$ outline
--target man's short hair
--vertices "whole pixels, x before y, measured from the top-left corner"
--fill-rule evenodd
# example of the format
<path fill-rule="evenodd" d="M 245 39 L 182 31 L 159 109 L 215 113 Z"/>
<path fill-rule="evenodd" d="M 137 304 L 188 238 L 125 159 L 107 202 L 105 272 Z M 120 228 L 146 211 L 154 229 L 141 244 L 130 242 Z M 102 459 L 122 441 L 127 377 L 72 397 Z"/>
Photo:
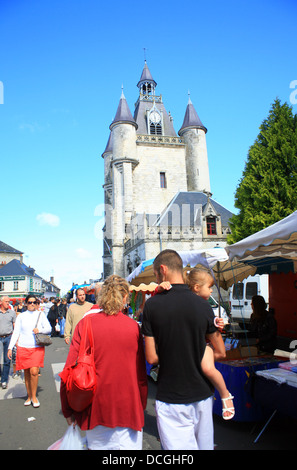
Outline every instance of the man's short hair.
<path fill-rule="evenodd" d="M 80 290 L 81 291 L 85 294 L 85 290 L 81 287 L 82 288 L 77 288 L 76 292 L 76 296 Z"/>
<path fill-rule="evenodd" d="M 179 254 L 175 251 L 170 249 L 166 249 L 159 253 L 155 259 L 153 263 L 154 270 L 158 272 L 160 275 L 160 266 L 163 265 L 167 266 L 171 271 L 179 272 L 183 275 L 183 262 Z"/>

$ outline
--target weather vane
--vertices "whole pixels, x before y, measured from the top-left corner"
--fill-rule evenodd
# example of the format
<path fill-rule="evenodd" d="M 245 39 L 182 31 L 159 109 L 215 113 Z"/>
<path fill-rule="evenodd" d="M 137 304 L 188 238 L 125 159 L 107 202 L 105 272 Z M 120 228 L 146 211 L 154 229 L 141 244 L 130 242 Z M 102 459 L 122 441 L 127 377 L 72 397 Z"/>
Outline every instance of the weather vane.
<path fill-rule="evenodd" d="M 146 53 L 147 49 L 145 48 L 143 48 L 144 52 L 144 59 L 146 63 Z"/>

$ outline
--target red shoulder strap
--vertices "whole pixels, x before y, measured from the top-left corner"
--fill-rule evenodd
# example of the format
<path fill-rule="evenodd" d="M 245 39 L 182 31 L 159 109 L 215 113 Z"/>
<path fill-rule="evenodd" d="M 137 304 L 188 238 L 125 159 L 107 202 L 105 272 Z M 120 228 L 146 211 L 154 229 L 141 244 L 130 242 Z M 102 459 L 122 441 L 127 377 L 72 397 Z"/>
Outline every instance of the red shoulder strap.
<path fill-rule="evenodd" d="M 88 315 L 84 320 L 84 323 L 81 338 L 79 352 L 79 356 L 84 352 L 86 351 L 87 343 L 87 337 L 88 337 L 91 349 L 92 351 L 94 343 L 93 336 L 90 319 Z"/>

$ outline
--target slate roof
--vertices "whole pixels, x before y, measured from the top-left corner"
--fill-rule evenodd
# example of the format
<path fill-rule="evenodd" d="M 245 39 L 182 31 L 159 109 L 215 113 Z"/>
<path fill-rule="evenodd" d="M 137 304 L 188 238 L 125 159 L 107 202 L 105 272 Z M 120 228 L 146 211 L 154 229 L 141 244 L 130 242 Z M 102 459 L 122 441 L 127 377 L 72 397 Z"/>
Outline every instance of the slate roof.
<path fill-rule="evenodd" d="M 150 95 L 150 100 L 138 100 L 134 113 L 134 119 L 138 125 L 137 134 L 148 134 L 147 121 L 147 111 L 152 109 L 154 105 L 162 114 L 163 116 L 163 130 L 162 134 L 165 136 L 171 136 L 176 137 L 177 135 L 175 130 L 173 126 L 173 123 L 168 114 L 163 103 L 159 99 L 154 100 L 154 94 Z M 153 78 L 145 60 L 145 64 L 142 73 L 141 77 L 136 87 L 140 87 L 143 82 L 149 82 L 153 83 L 156 88 L 157 84 Z"/>
<path fill-rule="evenodd" d="M 142 73 L 141 77 L 137 85 L 137 88 L 143 82 L 153 82 L 156 87 L 157 84 L 153 78 L 147 65 L 146 60 L 145 63 Z"/>
<path fill-rule="evenodd" d="M 110 127 L 117 122 L 127 122 L 132 124 L 136 127 L 137 125 L 132 115 L 125 97 L 123 91 L 122 93 L 115 117 L 113 121 L 110 126 Z"/>
<path fill-rule="evenodd" d="M 18 260 L 15 259 L 4 265 L 3 266 L 0 270 L 0 276 L 21 276 L 19 275 L 26 276 L 32 276 L 40 278 L 35 272 L 34 268 L 29 267 L 22 263 Z"/>
<path fill-rule="evenodd" d="M 206 127 L 202 124 L 202 123 L 190 99 L 190 97 L 188 103 L 186 110 L 184 120 L 181 128 L 178 132 L 179 135 L 181 135 L 181 131 L 185 129 L 186 128 L 198 128 L 203 129 L 206 133 L 207 131 Z"/>
<path fill-rule="evenodd" d="M 202 192 L 178 192 L 161 214 L 155 225 L 183 225 L 189 220 L 191 226 L 193 226 L 197 215 L 197 210 L 200 204 L 203 212 L 208 200 L 208 196 Z M 227 227 L 230 218 L 234 214 L 211 198 L 209 198 L 210 201 L 217 214 L 221 216 L 221 222 L 223 227 Z"/>
<path fill-rule="evenodd" d="M 24 253 L 12 247 L 1 241 L 0 242 L 0 253 L 13 253 L 22 254 Z"/>
<path fill-rule="evenodd" d="M 148 102 L 139 100 L 134 113 L 134 118 L 138 126 L 137 134 L 148 134 L 147 123 L 147 119 L 146 115 L 148 109 L 149 110 L 154 106 L 154 102 Z M 163 116 L 163 136 L 172 136 L 176 137 L 177 135 L 173 126 L 173 122 L 171 121 L 163 103 L 155 103 L 155 107 L 162 112 Z"/>
<path fill-rule="evenodd" d="M 107 144 L 105 149 L 103 153 L 102 154 L 102 158 L 106 153 L 111 152 L 112 152 L 111 136 L 111 134 L 110 132 Z"/>

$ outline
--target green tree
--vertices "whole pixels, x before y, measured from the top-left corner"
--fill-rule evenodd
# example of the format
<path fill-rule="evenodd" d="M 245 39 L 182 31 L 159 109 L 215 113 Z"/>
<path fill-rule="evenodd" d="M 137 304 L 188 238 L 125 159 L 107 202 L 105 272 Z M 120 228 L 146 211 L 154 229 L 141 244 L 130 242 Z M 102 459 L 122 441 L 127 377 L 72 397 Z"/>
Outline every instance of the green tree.
<path fill-rule="evenodd" d="M 235 207 L 240 211 L 230 219 L 231 234 L 228 238 L 228 243 L 232 244 L 284 218 L 297 209 L 297 115 L 293 114 L 292 108 L 286 103 L 281 105 L 280 99 L 276 99 L 269 113 L 268 118 L 264 120 L 260 127 L 260 132 L 254 144 L 250 147 L 243 175 L 236 190 L 235 197 Z"/>

